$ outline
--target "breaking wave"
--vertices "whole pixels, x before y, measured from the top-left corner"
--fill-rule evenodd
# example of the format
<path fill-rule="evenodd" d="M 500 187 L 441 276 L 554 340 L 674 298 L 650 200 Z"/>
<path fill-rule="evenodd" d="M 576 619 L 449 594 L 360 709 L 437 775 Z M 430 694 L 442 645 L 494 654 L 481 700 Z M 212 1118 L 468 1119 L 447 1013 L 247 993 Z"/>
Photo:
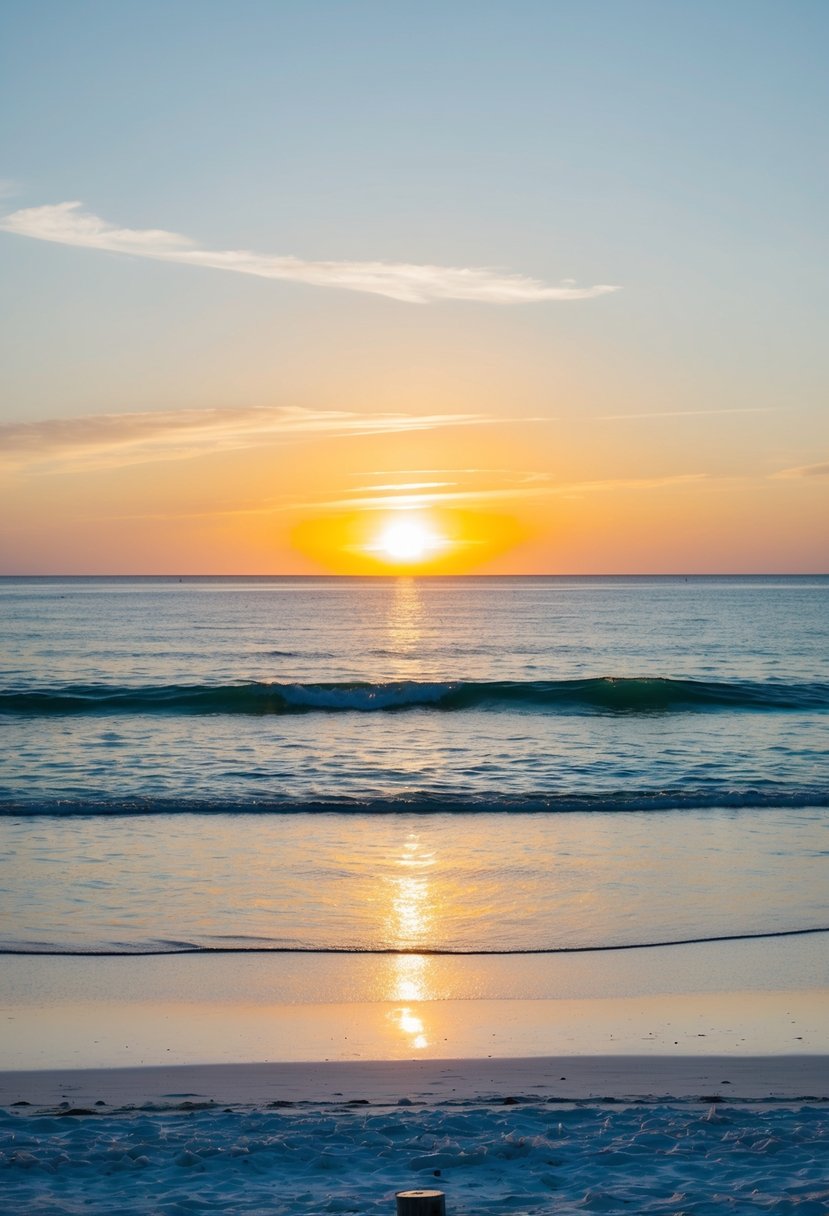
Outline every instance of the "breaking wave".
<path fill-rule="evenodd" d="M 184 684 L 145 686 L 81 684 L 50 688 L 0 690 L 0 713 L 18 715 L 99 714 L 215 714 L 280 715 L 319 712 L 376 712 L 426 708 L 442 711 L 505 709 L 554 713 L 646 714 L 691 711 L 764 711 L 797 710 L 812 712 L 829 710 L 829 682 L 782 683 L 746 680 L 723 682 L 675 678 L 602 677 L 577 679 L 525 681 L 425 681 L 298 683 L 252 682 L 226 685 Z"/>
<path fill-rule="evenodd" d="M 326 797 L 311 797 L 231 795 L 209 798 L 165 796 L 132 797 L 128 796 L 74 798 L 33 795 L 25 797 L 0 797 L 0 817 L 61 816 L 120 816 L 185 814 L 222 814 L 227 815 L 290 814 L 441 814 L 630 813 L 734 810 L 769 810 L 815 808 L 829 808 L 829 787 L 818 785 L 775 784 L 764 782 L 742 786 L 714 782 L 703 787 L 610 790 L 593 792 L 526 792 L 511 794 L 484 793 L 456 794 L 426 790 L 379 796 L 347 795 Z"/>

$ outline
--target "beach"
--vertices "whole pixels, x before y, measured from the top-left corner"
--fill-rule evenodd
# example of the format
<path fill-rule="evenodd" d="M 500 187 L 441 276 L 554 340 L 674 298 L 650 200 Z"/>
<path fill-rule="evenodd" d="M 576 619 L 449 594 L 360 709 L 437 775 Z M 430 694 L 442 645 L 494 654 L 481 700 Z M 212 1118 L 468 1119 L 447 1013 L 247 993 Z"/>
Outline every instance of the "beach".
<path fill-rule="evenodd" d="M 289 580 L 6 580 L 1 706 L 7 744 L 0 795 L 0 852 L 8 861 L 0 894 L 1 1211 L 49 1214 L 392 1212 L 396 1190 L 439 1187 L 451 1212 L 825 1213 L 829 1202 L 824 1163 L 829 1088 L 829 921 L 825 893 L 829 671 L 822 642 L 826 579 Z"/>
<path fill-rule="evenodd" d="M 398 1189 L 443 1189 L 449 1213 L 646 1212 L 824 1213 L 829 1202 L 824 1156 L 829 1123 L 829 991 L 824 934 L 554 956 L 462 957 L 225 954 L 122 957 L 6 956 L 0 1067 L 0 1210 L 46 1213 L 236 1213 L 393 1212 Z M 415 980 L 432 999 L 383 1000 L 378 997 Z"/>
<path fill-rule="evenodd" d="M 0 1210 L 52 1213 L 234 1213 L 393 1212 L 398 1189 L 438 1188 L 446 1193 L 448 1213 L 654 1212 L 824 1213 L 829 1202 L 824 1159 L 829 1120 L 829 991 L 821 967 L 827 935 L 763 942 L 733 942 L 614 953 L 602 981 L 595 980 L 596 955 L 542 958 L 543 978 L 529 959 L 514 960 L 463 959 L 466 974 L 444 974 L 443 1000 L 312 1002 L 303 1001 L 332 960 L 277 957 L 5 958 L 17 999 L 0 1006 L 6 1031 L 0 1051 L 0 1154 L 5 1188 Z M 467 984 L 475 968 L 480 991 L 525 985 L 531 972 L 538 990 L 583 993 L 522 999 L 452 998 L 451 984 Z M 383 961 L 366 959 L 350 995 L 376 991 Z M 766 949 L 765 986 L 735 992 L 727 978 L 761 973 L 757 957 Z M 195 979 L 208 963 L 212 996 Z M 583 995 L 595 991 L 624 987 L 629 995 Z M 667 992 L 683 978 L 696 990 Z M 804 988 L 780 987 L 797 976 Z"/>
<path fill-rule="evenodd" d="M 394 1192 L 404 1189 L 443 1189 L 449 1212 L 739 1212 L 824 1213 L 829 1197 L 825 1168 L 829 1056 L 793 1057 L 598 1057 L 205 1066 L 1 1074 L 0 1130 L 5 1211 L 68 1212 L 394 1212 Z"/>
<path fill-rule="evenodd" d="M 4 1033 L 0 1047 L 0 1069 L 42 1070 L 238 1064 L 431 1059 L 626 1056 L 668 1057 L 814 1055 L 829 1053 L 829 932 L 795 936 L 569 954 L 488 956 L 234 954 L 156 955 L 118 957 L 7 955 L 1 961 L 6 982 L 0 1004 Z"/>

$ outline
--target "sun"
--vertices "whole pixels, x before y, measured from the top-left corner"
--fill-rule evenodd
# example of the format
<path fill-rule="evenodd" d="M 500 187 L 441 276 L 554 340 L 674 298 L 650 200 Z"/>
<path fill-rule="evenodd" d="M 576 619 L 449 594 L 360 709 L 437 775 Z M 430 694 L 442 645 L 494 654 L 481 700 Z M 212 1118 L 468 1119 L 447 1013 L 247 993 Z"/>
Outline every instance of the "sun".
<path fill-rule="evenodd" d="M 434 532 L 430 525 L 420 518 L 409 516 L 388 522 L 382 529 L 371 548 L 385 559 L 397 563 L 411 563 L 421 561 L 433 555 L 436 551 L 444 546 L 444 540 Z"/>
<path fill-rule="evenodd" d="M 409 521 L 401 521 L 387 526 L 379 538 L 380 549 L 393 560 L 406 561 L 422 559 L 429 547 L 430 537 L 426 528 L 417 522 Z"/>
<path fill-rule="evenodd" d="M 419 502 L 392 506 L 384 504 L 382 509 L 366 508 L 331 515 L 326 513 L 298 522 L 292 534 L 292 543 L 317 569 L 339 574 L 410 578 L 431 575 L 449 576 L 471 573 L 527 540 L 530 533 L 512 517 L 469 509 L 421 506 Z"/>

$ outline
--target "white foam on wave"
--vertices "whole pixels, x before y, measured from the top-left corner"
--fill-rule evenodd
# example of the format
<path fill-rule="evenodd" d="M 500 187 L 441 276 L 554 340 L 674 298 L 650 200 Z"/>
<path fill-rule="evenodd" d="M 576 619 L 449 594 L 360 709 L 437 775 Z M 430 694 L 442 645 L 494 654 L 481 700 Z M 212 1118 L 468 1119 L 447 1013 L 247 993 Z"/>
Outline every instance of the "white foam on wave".
<path fill-rule="evenodd" d="M 267 1111 L 179 1109 L 176 1113 L 141 1110 L 128 1114 L 75 1116 L 0 1114 L 0 1162 L 8 1211 L 136 1214 L 151 1211 L 206 1211 L 222 1213 L 392 1212 L 396 1189 L 435 1188 L 445 1191 L 451 1216 L 479 1213 L 571 1213 L 600 1211 L 607 1214 L 695 1212 L 696 1216 L 717 1216 L 727 1210 L 823 1216 L 829 1203 L 824 1158 L 829 1112 L 820 1104 L 788 1108 L 680 1105 L 634 1107 L 535 1105 L 503 1105 L 413 1108 L 405 1097 L 397 1107 L 338 1106 L 320 1109 Z"/>

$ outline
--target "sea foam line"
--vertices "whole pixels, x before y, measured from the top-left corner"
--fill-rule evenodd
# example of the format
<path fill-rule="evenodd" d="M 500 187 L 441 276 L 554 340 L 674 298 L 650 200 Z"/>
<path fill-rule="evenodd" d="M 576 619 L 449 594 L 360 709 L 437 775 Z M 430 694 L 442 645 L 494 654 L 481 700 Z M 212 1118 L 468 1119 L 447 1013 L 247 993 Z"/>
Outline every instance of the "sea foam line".
<path fill-rule="evenodd" d="M 421 946 L 403 947 L 305 946 L 264 945 L 248 946 L 220 946 L 200 945 L 188 942 L 152 947 L 138 945 L 134 948 L 38 948 L 22 945 L 0 945 L 0 956 L 55 957 L 139 957 L 202 954 L 230 955 L 247 954 L 312 955 L 409 956 L 448 957 L 525 956 L 601 953 L 715 943 L 804 936 L 829 933 L 829 925 L 803 928 L 703 936 L 629 943 L 606 943 L 578 946 L 479 948 L 468 949 Z"/>

